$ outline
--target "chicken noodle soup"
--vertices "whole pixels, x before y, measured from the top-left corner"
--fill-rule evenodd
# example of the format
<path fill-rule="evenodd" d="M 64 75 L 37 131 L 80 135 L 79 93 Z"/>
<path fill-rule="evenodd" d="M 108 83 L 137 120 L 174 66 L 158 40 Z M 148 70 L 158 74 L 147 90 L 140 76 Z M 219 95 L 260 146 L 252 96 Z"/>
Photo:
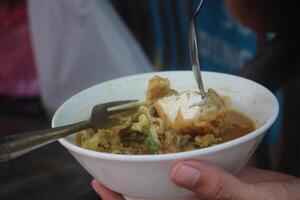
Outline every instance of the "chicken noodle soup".
<path fill-rule="evenodd" d="M 254 130 L 255 128 L 254 124 L 250 118 L 238 111 L 229 108 L 230 102 L 230 98 L 221 96 L 212 89 L 207 90 L 209 98 L 204 99 L 196 91 L 186 91 L 179 93 L 178 91 L 171 89 L 170 80 L 156 76 L 149 81 L 145 102 L 137 108 L 133 109 L 126 113 L 122 113 L 107 121 L 100 130 L 89 129 L 76 133 L 75 142 L 78 146 L 88 149 L 103 152 L 122 154 L 158 154 L 173 153 L 198 149 L 215 145 L 240 137 Z"/>

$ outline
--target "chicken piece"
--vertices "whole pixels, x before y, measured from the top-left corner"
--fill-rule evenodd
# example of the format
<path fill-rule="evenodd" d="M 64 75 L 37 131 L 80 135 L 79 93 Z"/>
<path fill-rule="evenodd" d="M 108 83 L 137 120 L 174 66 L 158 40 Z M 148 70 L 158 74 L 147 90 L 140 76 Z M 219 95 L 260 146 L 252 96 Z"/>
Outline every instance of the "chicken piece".
<path fill-rule="evenodd" d="M 149 80 L 148 87 L 146 94 L 147 100 L 153 102 L 157 100 L 158 99 L 170 94 L 172 91 L 170 87 L 170 82 L 167 78 L 163 78 L 158 76 L 154 76 L 153 78 Z"/>

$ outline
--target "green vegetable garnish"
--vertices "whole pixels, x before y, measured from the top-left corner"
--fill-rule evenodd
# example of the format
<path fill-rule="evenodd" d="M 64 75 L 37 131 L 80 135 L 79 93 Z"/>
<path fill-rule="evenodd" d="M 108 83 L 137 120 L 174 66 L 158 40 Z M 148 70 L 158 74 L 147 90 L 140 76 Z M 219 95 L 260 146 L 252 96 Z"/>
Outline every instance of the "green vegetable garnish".
<path fill-rule="evenodd" d="M 150 152 L 154 154 L 154 153 L 158 153 L 158 152 L 160 149 L 160 145 L 155 142 L 151 133 L 150 132 L 146 138 L 145 138 L 144 142 Z"/>
<path fill-rule="evenodd" d="M 141 132 L 145 135 L 146 135 L 146 137 L 144 141 L 144 143 L 147 147 L 150 152 L 153 153 L 158 153 L 159 149 L 160 149 L 160 145 L 154 140 L 153 134 L 150 128 L 150 121 L 146 115 L 145 114 L 141 114 L 138 118 L 138 122 L 137 122 L 133 124 L 132 129 L 136 131 Z"/>

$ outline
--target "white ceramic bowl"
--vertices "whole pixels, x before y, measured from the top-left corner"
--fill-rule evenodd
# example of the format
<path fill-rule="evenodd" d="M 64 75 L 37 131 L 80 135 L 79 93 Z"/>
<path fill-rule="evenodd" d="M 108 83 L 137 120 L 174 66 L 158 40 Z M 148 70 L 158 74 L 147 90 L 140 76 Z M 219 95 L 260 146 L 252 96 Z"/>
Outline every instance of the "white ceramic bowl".
<path fill-rule="evenodd" d="M 190 159 L 200 160 L 209 162 L 219 166 L 231 172 L 236 172 L 244 166 L 259 144 L 267 131 L 276 119 L 279 109 L 277 100 L 271 92 L 264 87 L 252 81 L 236 76 L 221 73 L 203 72 L 203 77 L 206 88 L 213 88 L 222 95 L 226 95 L 230 97 L 232 102 L 232 107 L 241 111 L 248 115 L 255 122 L 257 129 L 254 131 L 240 138 L 218 145 L 198 150 L 191 151 L 172 154 L 156 155 L 120 155 L 96 152 L 78 147 L 73 143 L 74 139 L 73 135 L 59 141 L 91 175 L 102 183 L 107 187 L 124 195 L 128 199 L 192 199 L 194 194 L 184 189 L 179 188 L 172 184 L 169 177 L 171 169 L 178 161 Z M 51 126 L 55 127 L 84 120 L 88 118 L 93 105 L 105 102 L 128 99 L 145 99 L 145 93 L 149 79 L 156 75 L 169 78 L 173 88 L 179 91 L 190 89 L 197 90 L 192 71 L 179 71 L 175 72 L 164 72 L 143 74 L 125 77 L 102 83 L 85 90 L 76 95 L 63 104 L 54 115 Z"/>

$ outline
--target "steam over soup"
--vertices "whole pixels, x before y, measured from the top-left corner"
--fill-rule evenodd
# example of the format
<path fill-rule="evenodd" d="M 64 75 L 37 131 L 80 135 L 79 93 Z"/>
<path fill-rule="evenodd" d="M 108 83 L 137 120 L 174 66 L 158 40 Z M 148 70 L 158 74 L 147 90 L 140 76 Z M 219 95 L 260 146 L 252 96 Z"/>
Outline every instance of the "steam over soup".
<path fill-rule="evenodd" d="M 137 108 L 133 109 L 127 113 L 123 113 L 107 121 L 102 128 L 96 131 L 89 129 L 76 133 L 75 142 L 78 146 L 88 149 L 103 152 L 122 154 L 159 154 L 172 153 L 193 150 L 211 146 L 235 139 L 253 131 L 255 127 L 251 119 L 241 112 L 229 108 L 230 98 L 221 96 L 212 89 L 207 90 L 209 98 L 203 99 L 196 91 L 185 91 L 180 93 L 172 89 L 169 80 L 155 75 L 149 82 L 146 97 L 146 101 Z"/>

